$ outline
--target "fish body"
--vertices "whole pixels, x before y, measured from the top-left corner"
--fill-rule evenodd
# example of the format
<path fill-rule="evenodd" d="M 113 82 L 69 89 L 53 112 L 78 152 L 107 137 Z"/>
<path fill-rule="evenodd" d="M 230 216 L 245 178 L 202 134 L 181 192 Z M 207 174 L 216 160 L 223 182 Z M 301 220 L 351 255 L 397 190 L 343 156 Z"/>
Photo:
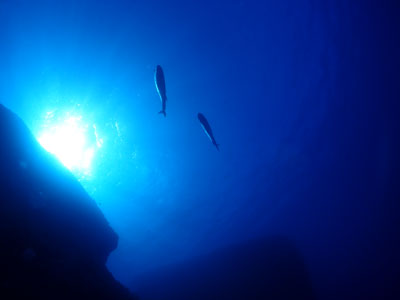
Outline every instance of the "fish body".
<path fill-rule="evenodd" d="M 157 65 L 154 76 L 155 83 L 158 94 L 159 94 L 162 105 L 162 110 L 158 113 L 162 113 L 166 118 L 166 100 L 167 102 L 166 90 L 165 79 L 163 70 L 160 65 Z"/>
<path fill-rule="evenodd" d="M 216 141 L 213 134 L 211 127 L 208 122 L 204 115 L 202 113 L 198 113 L 198 118 L 203 128 L 203 129 L 207 135 L 210 139 L 211 141 L 218 151 L 219 151 L 219 145 Z"/>

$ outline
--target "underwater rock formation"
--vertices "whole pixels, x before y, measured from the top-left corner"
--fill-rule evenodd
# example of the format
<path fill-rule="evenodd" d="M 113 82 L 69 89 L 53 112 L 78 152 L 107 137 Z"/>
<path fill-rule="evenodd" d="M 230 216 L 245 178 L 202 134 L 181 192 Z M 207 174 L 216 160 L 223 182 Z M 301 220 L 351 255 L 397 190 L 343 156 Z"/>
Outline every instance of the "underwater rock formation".
<path fill-rule="evenodd" d="M 305 299 L 310 300 L 315 299 L 308 273 L 300 253 L 292 243 L 285 238 L 277 237 L 269 237 L 223 248 L 207 255 L 192 259 L 183 263 L 172 265 L 144 274 L 138 278 L 132 287 L 142 299 L 161 300 L 195 300 L 212 299 L 225 300 L 298 299 Z"/>
<path fill-rule="evenodd" d="M 118 236 L 112 229 L 97 206 L 69 171 L 65 168 L 50 154 L 41 147 L 22 121 L 12 112 L 0 104 L 0 137 L 1 141 L 0 154 L 0 249 L 1 258 L 0 269 L 0 299 L 133 299 L 128 290 L 115 280 L 105 265 L 108 256 L 117 246 Z"/>

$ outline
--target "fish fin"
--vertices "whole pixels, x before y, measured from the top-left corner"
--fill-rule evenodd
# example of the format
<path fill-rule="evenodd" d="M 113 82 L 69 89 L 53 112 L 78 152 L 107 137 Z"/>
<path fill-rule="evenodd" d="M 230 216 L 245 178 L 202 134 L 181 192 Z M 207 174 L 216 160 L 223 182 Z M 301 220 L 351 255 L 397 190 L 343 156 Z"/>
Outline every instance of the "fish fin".
<path fill-rule="evenodd" d="M 163 114 L 164 116 L 165 117 L 166 117 L 166 113 L 165 110 L 163 110 L 159 112 L 159 114 Z"/>

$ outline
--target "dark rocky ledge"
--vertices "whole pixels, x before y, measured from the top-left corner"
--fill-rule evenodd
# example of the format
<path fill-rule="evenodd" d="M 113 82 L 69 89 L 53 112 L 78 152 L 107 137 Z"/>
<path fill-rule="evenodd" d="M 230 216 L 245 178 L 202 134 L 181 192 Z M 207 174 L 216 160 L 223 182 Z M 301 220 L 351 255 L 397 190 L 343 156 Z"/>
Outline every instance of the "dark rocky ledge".
<path fill-rule="evenodd" d="M 108 255 L 117 247 L 118 238 L 97 206 L 70 172 L 63 167 L 56 159 L 41 147 L 22 121 L 12 112 L 0 104 L 0 137 L 1 141 L 0 154 L 0 278 L 0 299 L 134 299 L 127 289 L 114 279 L 105 266 Z"/>

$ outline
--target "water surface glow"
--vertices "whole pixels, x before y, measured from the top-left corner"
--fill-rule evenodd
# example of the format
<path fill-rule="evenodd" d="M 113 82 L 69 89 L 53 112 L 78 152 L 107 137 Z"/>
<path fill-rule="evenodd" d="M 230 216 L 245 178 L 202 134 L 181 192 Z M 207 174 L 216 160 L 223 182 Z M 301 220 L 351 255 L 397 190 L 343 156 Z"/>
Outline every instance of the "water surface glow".
<path fill-rule="evenodd" d="M 90 126 L 89 124 L 85 123 L 81 115 L 76 116 L 67 114 L 65 118 L 58 119 L 54 118 L 54 112 L 48 112 L 46 115 L 46 121 L 42 131 L 38 135 L 38 141 L 46 150 L 53 154 L 69 169 L 74 172 L 86 174 L 90 174 L 92 162 L 96 152 L 96 150 L 102 146 L 102 141 L 97 134 L 95 125 Z M 96 142 L 91 142 L 94 136 Z"/>

